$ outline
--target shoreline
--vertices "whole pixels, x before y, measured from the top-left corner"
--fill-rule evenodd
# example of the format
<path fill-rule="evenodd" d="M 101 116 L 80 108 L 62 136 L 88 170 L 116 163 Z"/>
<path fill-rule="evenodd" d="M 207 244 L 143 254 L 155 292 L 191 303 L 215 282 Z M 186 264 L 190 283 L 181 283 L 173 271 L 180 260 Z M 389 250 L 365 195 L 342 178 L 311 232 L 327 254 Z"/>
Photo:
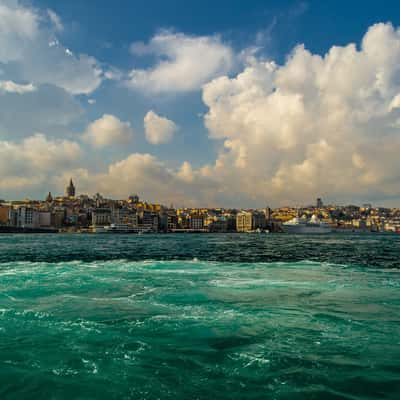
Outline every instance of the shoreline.
<path fill-rule="evenodd" d="M 0 226 L 0 234 L 56 234 L 79 235 L 111 236 L 116 235 L 163 235 L 210 235 L 233 234 L 241 234 L 259 236 L 271 235 L 291 235 L 290 233 L 284 232 L 239 232 L 235 231 L 219 232 L 191 231 L 165 232 L 144 232 L 140 233 L 136 232 L 101 232 L 60 230 L 52 228 L 23 228 Z M 385 231 L 373 231 L 351 230 L 345 230 L 333 230 L 328 233 L 298 233 L 294 235 L 311 236 L 325 236 L 331 234 L 338 234 L 343 235 L 350 234 L 397 235 L 399 234 L 395 232 Z"/>

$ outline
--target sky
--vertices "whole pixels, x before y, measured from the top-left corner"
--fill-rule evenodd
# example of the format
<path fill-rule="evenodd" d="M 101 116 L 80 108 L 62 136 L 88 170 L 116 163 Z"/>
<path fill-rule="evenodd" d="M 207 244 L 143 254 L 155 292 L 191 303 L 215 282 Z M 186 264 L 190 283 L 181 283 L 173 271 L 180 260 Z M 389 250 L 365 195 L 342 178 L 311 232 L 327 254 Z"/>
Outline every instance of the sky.
<path fill-rule="evenodd" d="M 400 11 L 396 1 L 325 1 L 273 0 L 135 1 L 124 0 L 104 1 L 0 0 L 0 199 L 45 198 L 48 192 L 61 196 L 70 178 L 74 180 L 78 193 L 101 193 L 107 197 L 124 198 L 133 193 L 149 201 L 182 206 L 251 207 L 308 204 L 321 197 L 330 204 L 369 203 L 386 206 L 400 206 Z"/>

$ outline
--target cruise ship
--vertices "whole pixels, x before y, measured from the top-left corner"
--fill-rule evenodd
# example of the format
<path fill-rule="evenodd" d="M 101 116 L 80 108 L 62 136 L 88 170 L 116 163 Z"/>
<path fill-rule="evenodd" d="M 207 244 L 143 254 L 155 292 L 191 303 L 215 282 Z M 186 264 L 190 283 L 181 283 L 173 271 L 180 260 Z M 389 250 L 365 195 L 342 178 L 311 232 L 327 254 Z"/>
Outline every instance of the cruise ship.
<path fill-rule="evenodd" d="M 330 225 L 324 222 L 320 221 L 316 215 L 314 215 L 308 220 L 304 217 L 296 217 L 282 224 L 284 232 L 288 233 L 309 234 L 316 234 L 329 233 L 333 230 Z"/>

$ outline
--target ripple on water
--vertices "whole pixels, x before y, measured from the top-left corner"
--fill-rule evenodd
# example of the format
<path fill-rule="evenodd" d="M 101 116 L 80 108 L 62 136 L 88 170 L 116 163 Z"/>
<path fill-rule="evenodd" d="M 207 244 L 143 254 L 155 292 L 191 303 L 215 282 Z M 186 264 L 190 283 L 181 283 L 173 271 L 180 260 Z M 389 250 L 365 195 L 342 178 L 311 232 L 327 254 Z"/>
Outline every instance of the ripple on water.
<path fill-rule="evenodd" d="M 118 238 L 108 241 L 99 237 L 61 236 L 0 237 L 0 398 L 28 398 L 33 392 L 37 398 L 155 399 L 159 398 L 184 399 L 188 398 L 257 399 L 262 397 L 279 399 L 346 398 L 352 399 L 397 398 L 400 388 L 400 319 L 400 300 L 398 272 L 399 237 L 384 239 L 378 236 L 349 237 L 330 235 L 326 237 L 293 238 L 287 235 L 155 236 Z"/>

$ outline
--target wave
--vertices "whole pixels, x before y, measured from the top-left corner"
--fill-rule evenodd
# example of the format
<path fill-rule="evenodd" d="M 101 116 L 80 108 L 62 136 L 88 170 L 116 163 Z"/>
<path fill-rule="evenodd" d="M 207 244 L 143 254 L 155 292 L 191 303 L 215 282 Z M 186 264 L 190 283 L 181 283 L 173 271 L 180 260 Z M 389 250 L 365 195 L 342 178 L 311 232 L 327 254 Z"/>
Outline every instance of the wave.
<path fill-rule="evenodd" d="M 106 265 L 134 265 L 144 266 L 157 264 L 158 265 L 179 265 L 183 264 L 200 266 L 205 265 L 209 266 L 212 265 L 218 266 L 225 265 L 239 266 L 237 265 L 250 266 L 256 265 L 265 266 L 283 266 L 290 267 L 303 266 L 305 265 L 319 267 L 317 266 L 338 267 L 356 267 L 350 264 L 345 264 L 315 261 L 306 259 L 298 261 L 274 261 L 270 262 L 262 261 L 251 261 L 249 262 L 237 261 L 202 260 L 196 257 L 195 258 L 181 259 L 159 259 L 151 258 L 139 260 L 133 260 L 125 258 L 116 259 L 98 260 L 88 261 L 84 259 L 75 259 L 71 260 L 54 262 L 50 261 L 20 261 L 0 262 L 0 270 L 3 268 L 30 266 L 31 267 L 41 267 L 49 265 L 57 267 L 60 266 L 79 266 L 83 265 L 94 268 Z"/>

